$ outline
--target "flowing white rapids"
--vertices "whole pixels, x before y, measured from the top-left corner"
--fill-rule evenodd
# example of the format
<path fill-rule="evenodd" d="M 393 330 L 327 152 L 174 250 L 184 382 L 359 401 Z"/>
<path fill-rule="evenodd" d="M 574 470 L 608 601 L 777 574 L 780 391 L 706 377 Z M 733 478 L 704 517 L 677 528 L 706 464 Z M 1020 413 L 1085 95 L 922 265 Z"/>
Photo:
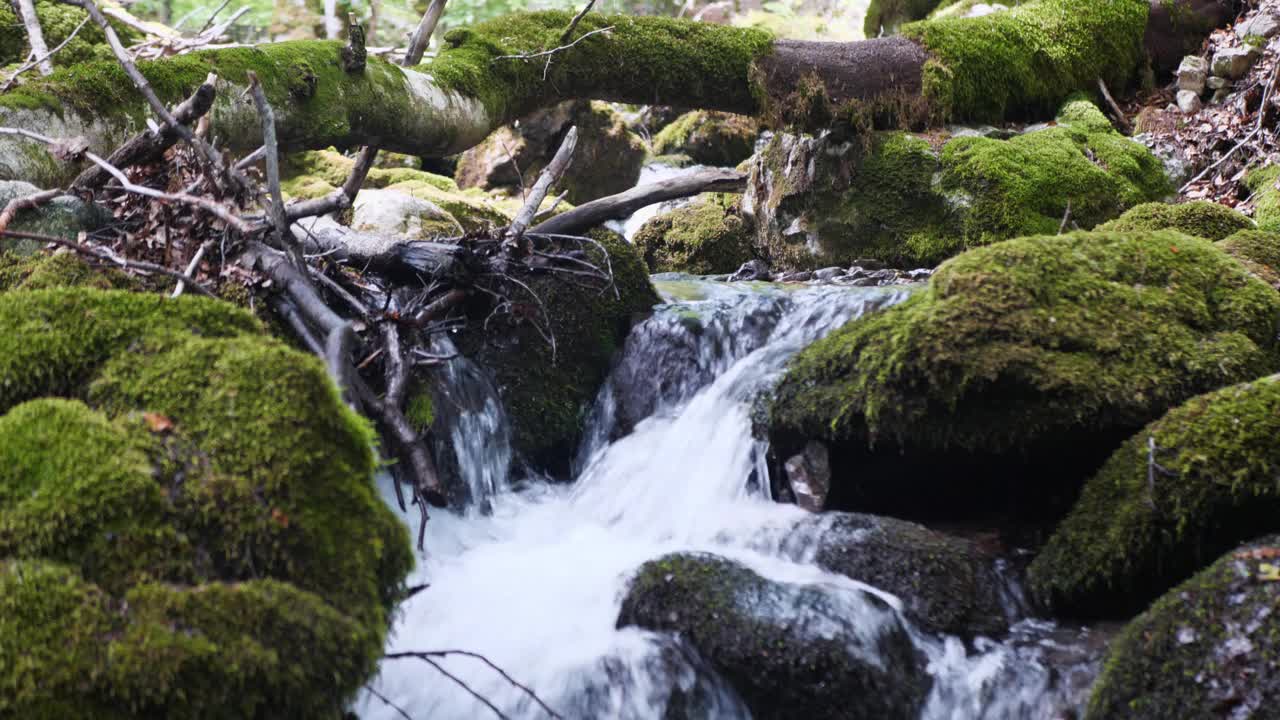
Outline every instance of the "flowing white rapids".
<path fill-rule="evenodd" d="M 899 302 L 910 292 L 904 288 L 811 288 L 789 292 L 773 286 L 659 282 L 664 291 L 698 299 L 669 302 L 634 330 L 592 417 L 576 483 L 553 486 L 536 479 L 513 484 L 493 474 L 495 453 L 506 463 L 506 430 L 499 403 L 467 402 L 473 416 L 454 423 L 454 448 L 461 462 L 483 468 L 469 479 L 473 493 L 486 495 L 465 515 L 434 511 L 411 584 L 430 584 L 403 604 L 387 652 L 460 649 L 482 654 L 532 690 L 565 718 L 662 718 L 673 692 L 693 698 L 708 718 L 751 717 L 737 696 L 690 648 L 673 636 L 615 627 L 629 578 L 642 563 L 673 551 L 701 550 L 736 560 L 768 579 L 821 588 L 823 614 L 799 618 L 792 607 L 760 607 L 757 613 L 782 615 L 820 634 L 833 622 L 870 638 L 897 615 L 898 599 L 814 566 L 808 548 L 813 542 L 793 529 L 808 513 L 770 500 L 761 443 L 751 437 L 751 404 L 797 350 L 852 318 Z M 1049 719 L 1070 715 L 1092 680 L 1097 655 L 1079 651 L 1080 633 L 1025 620 L 1002 642 L 931 637 L 911 628 L 912 640 L 927 657 L 934 684 L 922 716 L 924 720 L 983 718 Z M 497 717 L 475 697 L 436 669 L 415 660 L 386 660 L 371 687 L 415 719 L 443 720 Z M 475 658 L 455 654 L 434 661 L 511 718 L 548 717 L 525 693 Z M 363 719 L 401 718 L 399 710 L 366 693 L 353 708 Z M 879 594 L 890 603 L 869 603 L 863 590 Z"/>

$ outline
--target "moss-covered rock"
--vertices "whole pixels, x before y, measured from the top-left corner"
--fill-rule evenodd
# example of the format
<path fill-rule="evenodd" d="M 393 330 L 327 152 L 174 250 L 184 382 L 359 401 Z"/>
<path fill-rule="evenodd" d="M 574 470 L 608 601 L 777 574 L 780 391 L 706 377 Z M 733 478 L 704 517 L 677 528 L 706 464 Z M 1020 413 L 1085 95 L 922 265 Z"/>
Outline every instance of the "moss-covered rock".
<path fill-rule="evenodd" d="M 894 308 L 852 322 L 796 355 L 776 393 L 770 415 L 774 445 L 782 458 L 809 439 L 824 439 L 832 450 L 833 483 L 831 504 L 911 518 L 1012 509 L 1024 519 L 1052 520 L 1073 499 L 1081 483 L 1121 441 L 1174 406 L 1202 392 L 1261 376 L 1280 366 L 1276 336 L 1280 295 L 1211 242 L 1170 231 L 1125 234 L 1097 232 L 1021 238 L 966 252 L 941 266 L 924 289 Z"/>
<path fill-rule="evenodd" d="M 50 254 L 44 253 L 22 254 L 12 251 L 0 252 L 0 292 L 19 289 L 31 290 L 75 286 L 91 287 L 101 289 L 139 289 L 140 285 L 137 279 L 113 268 L 93 268 L 79 256 L 68 250 Z"/>
<path fill-rule="evenodd" d="M 91 21 L 75 32 L 88 14 L 82 9 L 49 0 L 38 0 L 34 4 L 46 44 L 50 50 L 58 46 L 74 33 L 75 37 L 49 59 L 56 66 L 68 66 L 96 60 L 115 60 L 101 29 Z M 0 4 L 0 66 L 24 62 L 30 51 L 23 22 L 14 11 L 14 4 Z M 126 48 L 142 40 L 142 35 L 137 30 L 113 18 L 108 20 Z"/>
<path fill-rule="evenodd" d="M 967 636 L 1000 634 L 1008 627 L 999 596 L 1001 582 L 994 571 L 993 562 L 972 542 L 943 534 L 917 524 L 891 518 L 849 513 L 822 513 L 796 527 L 797 534 L 812 539 L 813 561 L 825 569 L 865 583 L 899 597 L 908 618 L 927 631 Z"/>
<path fill-rule="evenodd" d="M 658 301 L 642 258 L 629 243 L 615 233 L 594 230 L 591 234 L 607 251 L 617 293 L 610 289 L 599 292 L 562 275 L 546 274 L 523 278 L 530 290 L 512 289 L 518 312 L 491 319 L 482 304 L 475 304 L 466 329 L 455 339 L 462 352 L 492 372 L 512 423 L 514 447 L 536 466 L 567 475 L 570 459 L 583 429 L 583 418 L 607 374 L 613 354 L 620 347 L 637 315 L 651 309 Z M 598 248 L 588 247 L 585 259 L 602 267 L 606 260 Z M 555 345 L 541 332 L 548 329 Z"/>
<path fill-rule="evenodd" d="M 1280 561 L 1280 538 L 1274 535 L 1247 544 L 1223 556 L 1210 567 L 1163 596 L 1151 608 L 1130 623 L 1112 645 L 1089 702 L 1086 716 L 1087 720 L 1190 718 L 1233 717 L 1266 718 L 1275 716 L 1275 703 L 1280 694 L 1280 638 L 1274 613 L 1280 605 L 1280 586 L 1276 569 Z"/>
<path fill-rule="evenodd" d="M 1096 229 L 1121 232 L 1170 229 L 1212 241 L 1219 241 L 1237 232 L 1254 228 L 1254 222 L 1234 209 L 1209 201 L 1194 201 L 1180 204 L 1146 203 L 1132 208 L 1116 219 L 1100 226 Z"/>
<path fill-rule="evenodd" d="M 99 207 L 72 196 L 62 195 L 37 208 L 23 210 L 17 213 L 7 227 L 8 230 L 71 239 L 76 238 L 79 232 L 91 232 L 99 229 L 111 219 L 110 213 Z M 12 200 L 33 195 L 40 191 L 34 184 L 18 180 L 0 181 L 0 208 L 7 206 Z M 9 249 L 24 253 L 34 252 L 42 243 L 24 239 L 2 238 L 0 242 L 0 250 Z"/>
<path fill-rule="evenodd" d="M 1275 186 L 1280 180 L 1280 165 L 1267 165 L 1249 173 L 1246 177 L 1246 184 L 1253 193 L 1254 211 L 1254 218 L 1259 229 L 1271 232 L 1280 232 L 1280 190 Z"/>
<path fill-rule="evenodd" d="M 621 116 L 604 102 L 569 102 L 531 114 L 511 126 L 501 127 L 480 144 L 462 154 L 454 177 L 461 187 L 519 192 L 521 187 L 531 187 L 540 172 L 551 159 L 571 126 L 578 127 L 578 139 L 571 165 L 556 187 L 556 192 L 567 192 L 569 202 L 577 204 L 627 190 L 635 185 L 645 158 L 644 142 L 627 128 Z"/>
<path fill-rule="evenodd" d="M 674 554 L 646 563 L 638 571 L 623 602 L 617 626 L 677 632 L 739 692 L 756 718 L 912 718 L 918 713 L 930 683 L 918 655 L 896 615 L 876 596 L 857 590 L 842 591 L 771 581 L 734 562 L 708 554 Z"/>
<path fill-rule="evenodd" d="M 749 117 L 709 111 L 693 111 L 682 116 L 664 128 L 652 140 L 653 155 L 686 155 L 699 165 L 734 167 L 752 155 L 759 130 L 758 122 Z"/>
<path fill-rule="evenodd" d="M 900 265 L 934 264 L 968 247 L 1024 235 L 1057 232 L 1069 205 L 1074 222 L 1087 230 L 1137 204 L 1161 198 L 1172 190 L 1158 159 L 1144 146 L 1118 134 L 1093 103 L 1075 99 L 1062 107 L 1057 124 L 1005 140 L 976 136 L 955 137 L 936 151 L 927 139 L 900 133 L 878 134 L 867 147 L 858 142 L 837 143 L 831 135 L 815 138 L 779 134 L 751 163 L 746 209 L 756 218 L 757 250 L 779 267 L 808 269 L 848 263 L 859 258 L 874 258 Z"/>
<path fill-rule="evenodd" d="M 1037 597 L 1061 614 L 1128 616 L 1232 546 L 1277 527 L 1280 516 L 1280 443 L 1280 382 L 1273 378 L 1228 388 L 1190 400 L 1142 430 L 1112 455 L 1098 474 L 1087 482 L 1077 505 L 1029 567 L 1029 585 Z"/>
<path fill-rule="evenodd" d="M 0 293 L 0 336 L 25 339 L 0 350 L 0 649 L 0 714 L 34 718 L 158 716 L 341 717 L 346 703 L 377 665 L 390 616 L 412 561 L 407 534 L 373 489 L 372 430 L 342 403 L 321 362 L 267 336 L 258 320 L 226 303 L 200 298 L 61 287 Z"/>
<path fill-rule="evenodd" d="M 1261 279 L 1280 289 L 1280 233 L 1260 230 L 1243 230 L 1233 234 L 1220 242 L 1218 246 L 1237 259 Z"/>
<path fill-rule="evenodd" d="M 752 257 L 751 230 L 749 222 L 743 218 L 735 204 L 712 201 L 699 201 L 657 216 L 646 222 L 637 232 L 632 241 L 651 272 L 686 272 L 696 274 L 732 273 Z"/>

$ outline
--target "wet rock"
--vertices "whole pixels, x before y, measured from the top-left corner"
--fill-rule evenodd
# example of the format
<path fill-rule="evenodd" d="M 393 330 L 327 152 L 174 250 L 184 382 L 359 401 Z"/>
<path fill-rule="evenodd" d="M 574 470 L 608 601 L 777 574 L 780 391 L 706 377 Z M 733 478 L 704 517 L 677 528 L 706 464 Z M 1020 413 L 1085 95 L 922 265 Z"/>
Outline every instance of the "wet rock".
<path fill-rule="evenodd" d="M 885 269 L 887 264 L 882 261 L 872 258 L 858 258 L 853 261 L 853 266 L 861 268 L 870 271 Z"/>
<path fill-rule="evenodd" d="M 1029 568 L 1029 586 L 1042 603 L 1062 614 L 1125 617 L 1139 611 L 1165 590 L 1183 580 L 1226 549 L 1277 527 L 1274 519 L 1280 516 L 1280 490 L 1275 483 L 1280 453 L 1280 381 L 1270 379 L 1238 385 L 1192 399 L 1142 430 L 1114 453 L 1097 475 L 1088 481 L 1073 511 L 1061 524 Z"/>
<path fill-rule="evenodd" d="M 793 271 L 795 272 L 785 273 L 775 278 L 779 282 L 807 282 L 813 278 L 813 271 Z"/>
<path fill-rule="evenodd" d="M 1280 552 L 1280 537 L 1274 535 L 1246 544 L 1220 557 L 1214 564 L 1159 599 L 1151 608 L 1132 621 L 1114 642 L 1089 702 L 1086 720 L 1104 720 L 1121 717 L 1132 720 L 1163 720 L 1167 718 L 1275 718 L 1275 704 L 1280 696 L 1280 633 L 1276 632 L 1280 587 L 1275 570 Z"/>
<path fill-rule="evenodd" d="M 931 681 L 924 671 L 924 662 L 897 616 L 883 600 L 862 590 L 828 585 L 798 585 L 766 579 L 743 565 L 709 554 L 680 553 L 649 562 L 639 569 L 623 602 L 617 625 L 678 633 L 739 692 L 754 716 L 763 720 L 787 718 L 862 720 L 917 717 Z"/>
<path fill-rule="evenodd" d="M 804 548 L 820 567 L 873 586 L 901 598 L 907 616 L 925 631 L 969 636 L 1002 634 L 1008 627 L 1001 599 L 1002 580 L 995 571 L 993 558 L 982 551 L 974 542 L 940 533 L 912 522 L 857 513 L 827 513 L 802 522 L 782 547 Z"/>
<path fill-rule="evenodd" d="M 768 281 L 772 279 L 772 275 L 768 265 L 765 261 L 758 259 L 752 259 L 743 264 L 731 277 L 731 281 Z"/>
<path fill-rule="evenodd" d="M 1203 104 L 1198 93 L 1186 90 L 1179 90 L 1176 97 L 1178 107 L 1181 112 L 1185 114 L 1193 114 L 1198 112 L 1202 109 Z"/>
<path fill-rule="evenodd" d="M 626 190 L 635 185 L 645 158 L 644 145 L 638 136 L 628 130 L 621 117 L 606 103 L 574 101 L 536 112 L 494 132 L 481 144 L 463 153 L 459 160 L 455 176 L 458 185 L 463 188 L 499 189 L 518 193 L 522 183 L 531 186 L 542 168 L 549 162 L 570 126 L 578 126 L 579 136 L 572 165 L 554 190 L 568 192 L 568 202 L 578 204 Z"/>
<path fill-rule="evenodd" d="M 1179 90 L 1188 91 L 1197 95 L 1203 92 L 1206 86 L 1209 70 L 1209 62 L 1202 58 L 1197 56 L 1187 56 L 1181 62 L 1177 71 L 1177 85 Z"/>
<path fill-rule="evenodd" d="M 1252 17 L 1236 26 L 1235 31 L 1238 37 L 1242 39 L 1253 37 L 1270 38 L 1280 32 L 1280 16 L 1267 12 L 1260 12 Z"/>
<path fill-rule="evenodd" d="M 698 164 L 714 166 L 735 166 L 750 157 L 760 130 L 758 123 L 754 118 L 713 111 L 694 111 L 684 115 L 666 127 L 653 138 L 653 155 L 685 155 Z"/>
<path fill-rule="evenodd" d="M 934 271 L 931 269 L 921 268 L 908 271 L 905 277 L 912 282 L 921 282 L 927 280 L 932 276 Z"/>
<path fill-rule="evenodd" d="M 462 235 L 462 228 L 450 214 L 434 203 L 397 190 L 385 190 L 370 189 L 359 192 L 354 201 L 351 228 L 358 232 L 384 236 L 389 244 L 403 239 L 414 240 L 425 240 Z"/>
<path fill-rule="evenodd" d="M 1258 56 L 1255 51 L 1247 47 L 1219 49 L 1213 56 L 1211 66 L 1213 75 L 1234 80 L 1241 79 Z"/>
<path fill-rule="evenodd" d="M 807 444 L 802 452 L 788 459 L 784 465 L 788 485 L 797 506 L 812 512 L 819 512 L 824 508 L 830 485 L 831 473 L 828 449 L 820 442 L 812 441 Z"/>
<path fill-rule="evenodd" d="M 658 215 L 647 221 L 636 233 L 632 241 L 652 272 L 666 272 L 677 271 L 703 275 L 715 273 L 733 273 L 752 259 L 751 228 L 733 203 L 713 200 L 695 202 Z"/>
<path fill-rule="evenodd" d="M 814 271 L 814 279 L 823 282 L 829 282 L 841 276 L 845 273 L 845 269 L 838 267 L 828 267 Z"/>
<path fill-rule="evenodd" d="M 925 289 L 893 308 L 855 320 L 795 355 L 775 392 L 769 414 L 771 447 L 784 459 L 815 438 L 830 448 L 833 479 L 827 506 L 922 520 L 972 520 L 995 515 L 1025 523 L 1051 523 L 1068 510 L 1083 483 L 1123 441 L 1168 410 L 1198 394 L 1280 370 L 1275 324 L 1280 312 L 1280 295 L 1213 243 L 1172 231 L 1126 233 L 1098 232 L 1020 238 L 968 251 L 940 267 Z"/>

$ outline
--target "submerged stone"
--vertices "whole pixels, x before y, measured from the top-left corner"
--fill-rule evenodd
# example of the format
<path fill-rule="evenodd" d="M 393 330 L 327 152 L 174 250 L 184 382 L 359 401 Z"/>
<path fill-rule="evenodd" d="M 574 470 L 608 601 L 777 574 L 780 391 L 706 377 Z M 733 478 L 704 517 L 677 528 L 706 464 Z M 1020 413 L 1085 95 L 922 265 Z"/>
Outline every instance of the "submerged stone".
<path fill-rule="evenodd" d="M 1073 511 L 1062 523 L 1028 569 L 1029 585 L 1036 597 L 1060 614 L 1121 617 L 1132 613 L 1230 547 L 1276 528 L 1280 511 L 1280 443 L 1280 376 L 1223 389 L 1188 401 L 1138 433 L 1113 454 L 1097 475 L 1088 481 Z"/>
<path fill-rule="evenodd" d="M 1243 545 L 1219 558 L 1214 564 L 1160 598 L 1151 608 L 1131 622 L 1113 643 L 1086 710 L 1086 720 L 1107 720 L 1121 717 L 1133 720 L 1163 720 L 1167 718 L 1274 718 L 1276 701 L 1280 696 L 1280 636 L 1275 615 L 1280 605 L 1280 575 L 1277 571 L 1280 537 L 1272 535 Z"/>
<path fill-rule="evenodd" d="M 783 458 L 812 438 L 824 441 L 832 451 L 833 488 L 828 506 L 918 519 L 1011 516 L 1030 523 L 1050 521 L 1066 510 L 1082 483 L 1121 441 L 1177 404 L 1224 385 L 1250 380 L 1280 368 L 1276 334 L 1280 295 L 1211 242 L 1170 231 L 1134 233 L 1100 232 L 1021 238 L 969 251 L 941 266 L 924 289 L 899 306 L 853 321 L 795 356 L 775 394 L 769 418 L 772 447 Z"/>
<path fill-rule="evenodd" d="M 756 718 L 874 719 L 916 717 L 932 681 L 924 671 L 924 660 L 890 606 L 873 594 L 856 589 L 794 584 L 766 579 L 747 567 L 715 555 L 683 553 L 652 560 L 639 569 L 622 604 L 617 627 L 637 626 L 648 630 L 676 632 L 735 688 Z"/>

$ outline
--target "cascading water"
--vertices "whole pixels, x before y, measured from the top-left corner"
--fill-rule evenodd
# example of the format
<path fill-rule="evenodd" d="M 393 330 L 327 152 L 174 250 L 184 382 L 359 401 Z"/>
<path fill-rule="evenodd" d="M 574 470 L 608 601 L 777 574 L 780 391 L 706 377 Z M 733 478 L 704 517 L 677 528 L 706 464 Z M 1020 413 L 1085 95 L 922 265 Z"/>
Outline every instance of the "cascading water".
<path fill-rule="evenodd" d="M 766 285 L 727 285 L 687 281 L 658 284 L 662 290 L 700 298 L 668 303 L 634 330 L 592 416 L 576 482 L 568 486 L 531 482 L 514 491 L 502 477 L 476 482 L 491 493 L 488 512 L 434 513 L 411 583 L 430 585 L 403 604 L 387 651 L 463 649 L 482 654 L 529 687 L 565 718 L 661 718 L 673 696 L 694 697 L 701 713 L 713 718 L 750 717 L 738 696 L 689 646 L 674 636 L 615 626 L 629 579 L 642 563 L 675 551 L 704 551 L 739 562 L 763 577 L 803 591 L 811 602 L 755 607 L 753 613 L 782 615 L 806 632 L 848 640 L 850 653 L 866 653 L 886 627 L 906 624 L 912 642 L 927 659 L 933 686 L 921 715 L 926 720 L 973 718 L 1055 718 L 1070 714 L 1092 681 L 1098 653 L 1080 645 L 1081 633 L 1023 620 L 1001 642 L 928 636 L 907 624 L 897 598 L 815 566 L 810 550 L 821 527 L 804 510 L 770 501 L 762 460 L 764 448 L 751 434 L 751 404 L 796 351 L 852 318 L 906 298 L 906 288 L 815 287 L 789 291 Z M 481 718 L 493 714 L 475 697 L 430 666 L 401 660 L 385 662 L 373 688 L 415 718 Z M 512 718 L 546 717 L 526 694 L 474 658 L 448 655 L 436 662 Z M 506 427 L 497 403 L 469 403 L 485 417 L 455 423 L 454 446 L 461 462 L 481 462 L 505 448 Z M 364 718 L 400 718 L 399 710 L 367 695 L 354 708 Z"/>

